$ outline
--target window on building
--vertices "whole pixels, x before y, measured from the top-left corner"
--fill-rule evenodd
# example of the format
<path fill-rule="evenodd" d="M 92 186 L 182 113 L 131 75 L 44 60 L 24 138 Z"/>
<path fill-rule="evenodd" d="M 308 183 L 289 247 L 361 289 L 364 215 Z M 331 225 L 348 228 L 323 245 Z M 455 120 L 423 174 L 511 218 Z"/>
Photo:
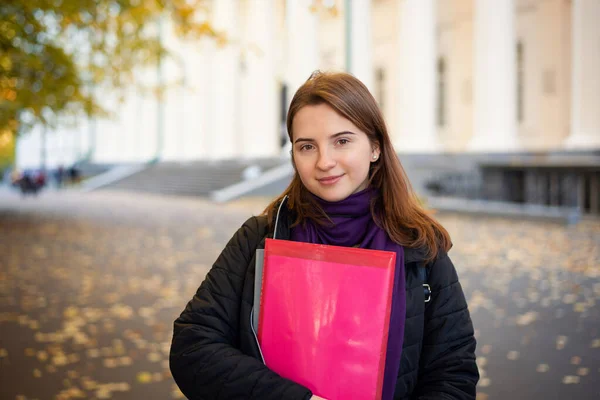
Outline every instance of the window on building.
<path fill-rule="evenodd" d="M 519 40 L 516 47 L 517 88 L 517 120 L 519 123 L 524 121 L 524 50 L 523 43 Z"/>
<path fill-rule="evenodd" d="M 437 65 L 438 92 L 437 107 L 437 122 L 439 127 L 445 126 L 446 122 L 446 78 L 446 63 L 444 57 L 439 57 Z"/>
<path fill-rule="evenodd" d="M 384 107 L 385 91 L 385 72 L 384 68 L 380 67 L 376 69 L 376 85 L 375 89 L 376 91 L 375 96 L 378 102 L 381 109 L 385 108 Z"/>

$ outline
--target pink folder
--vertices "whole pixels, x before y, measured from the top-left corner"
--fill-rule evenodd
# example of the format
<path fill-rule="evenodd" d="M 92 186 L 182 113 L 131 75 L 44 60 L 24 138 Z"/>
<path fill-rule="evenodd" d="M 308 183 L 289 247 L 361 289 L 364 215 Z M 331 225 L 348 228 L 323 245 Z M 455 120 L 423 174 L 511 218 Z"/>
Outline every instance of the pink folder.
<path fill-rule="evenodd" d="M 315 394 L 330 400 L 347 399 L 365 400 L 381 399 L 395 269 L 395 252 L 380 251 L 267 239 L 265 247 L 258 338 L 266 365 L 280 375 L 307 387 Z"/>

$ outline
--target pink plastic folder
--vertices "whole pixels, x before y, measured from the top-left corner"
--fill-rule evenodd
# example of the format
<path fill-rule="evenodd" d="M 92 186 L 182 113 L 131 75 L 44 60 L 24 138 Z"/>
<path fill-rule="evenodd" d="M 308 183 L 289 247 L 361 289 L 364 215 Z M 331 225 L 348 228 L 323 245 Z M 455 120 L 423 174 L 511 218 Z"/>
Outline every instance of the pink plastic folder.
<path fill-rule="evenodd" d="M 315 394 L 330 400 L 352 399 L 361 400 L 381 399 L 382 390 L 396 256 L 395 252 L 379 251 L 267 239 L 265 248 L 258 338 L 266 365 L 280 375 L 307 387 Z"/>

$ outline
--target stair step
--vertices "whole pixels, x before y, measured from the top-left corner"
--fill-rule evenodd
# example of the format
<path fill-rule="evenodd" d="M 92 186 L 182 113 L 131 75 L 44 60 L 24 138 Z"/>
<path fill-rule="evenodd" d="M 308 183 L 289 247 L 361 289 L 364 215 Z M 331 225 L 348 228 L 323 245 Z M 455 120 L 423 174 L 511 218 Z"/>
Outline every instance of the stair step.
<path fill-rule="evenodd" d="M 234 184 L 243 180 L 243 171 L 250 165 L 259 165 L 263 171 L 267 169 L 281 164 L 281 160 L 265 160 L 250 164 L 233 164 L 229 162 L 198 162 L 182 164 L 172 163 L 159 163 L 104 187 L 104 189 L 180 195 L 191 195 L 206 196 L 212 192 Z"/>

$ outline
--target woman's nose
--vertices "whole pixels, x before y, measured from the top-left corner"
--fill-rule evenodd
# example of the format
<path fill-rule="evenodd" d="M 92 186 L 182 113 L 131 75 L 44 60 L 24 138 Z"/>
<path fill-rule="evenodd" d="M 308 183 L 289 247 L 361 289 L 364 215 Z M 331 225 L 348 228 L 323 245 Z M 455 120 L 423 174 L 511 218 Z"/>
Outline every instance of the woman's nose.
<path fill-rule="evenodd" d="M 322 149 L 324 150 L 319 151 L 319 155 L 317 163 L 317 168 L 321 169 L 322 170 L 326 170 L 330 169 L 336 165 L 336 162 L 334 158 L 327 149 Z"/>

